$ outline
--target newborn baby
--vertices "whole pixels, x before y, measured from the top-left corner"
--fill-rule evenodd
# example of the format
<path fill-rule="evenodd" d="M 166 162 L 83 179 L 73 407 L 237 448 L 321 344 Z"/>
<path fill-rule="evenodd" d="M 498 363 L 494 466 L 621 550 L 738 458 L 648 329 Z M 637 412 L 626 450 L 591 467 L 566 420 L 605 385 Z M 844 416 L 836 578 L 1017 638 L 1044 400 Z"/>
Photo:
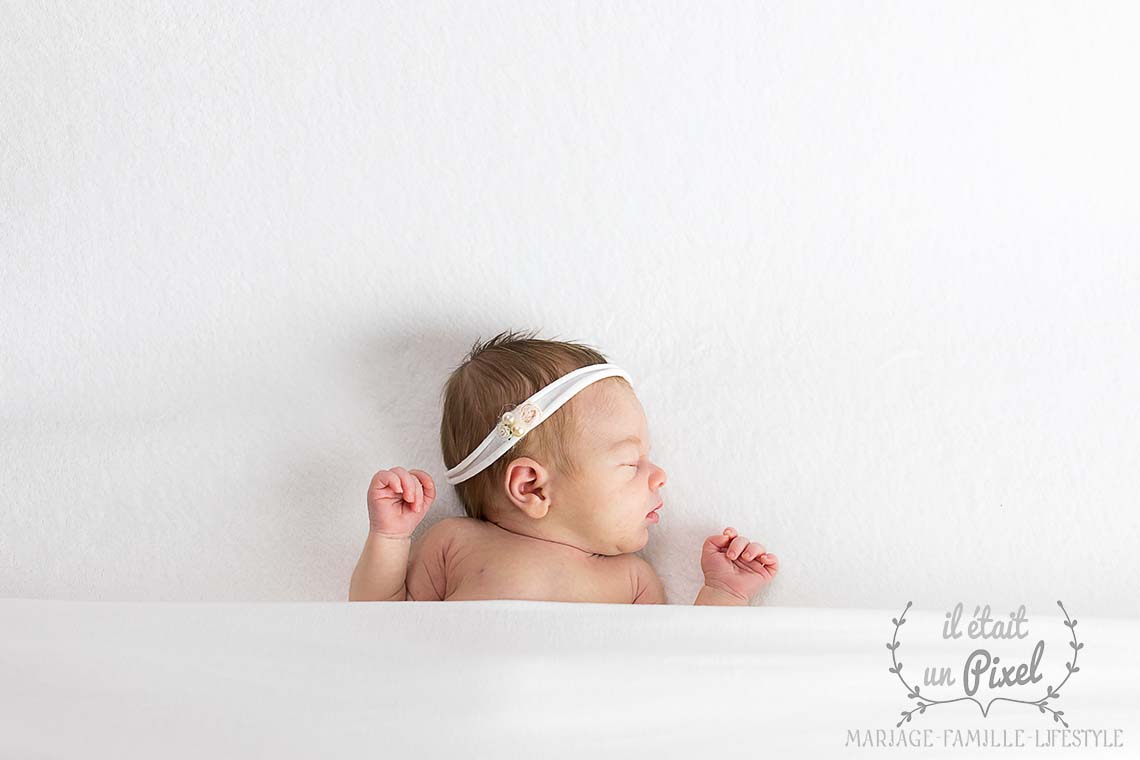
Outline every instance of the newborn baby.
<path fill-rule="evenodd" d="M 435 482 L 427 472 L 394 467 L 374 474 L 368 492 L 369 535 L 350 582 L 349 601 L 429 601 L 507 599 L 571 602 L 665 604 L 663 584 L 650 564 L 635 553 L 647 545 L 650 529 L 658 523 L 666 472 L 649 458 L 651 446 L 645 413 L 625 373 L 590 346 L 504 332 L 484 344 L 477 343 L 445 384 L 441 439 L 449 483 L 453 484 L 468 516 L 440 519 L 413 546 L 411 536 L 436 498 Z M 694 605 L 745 605 L 778 572 L 777 558 L 728 528 L 703 542 L 701 560 L 704 582 Z"/>

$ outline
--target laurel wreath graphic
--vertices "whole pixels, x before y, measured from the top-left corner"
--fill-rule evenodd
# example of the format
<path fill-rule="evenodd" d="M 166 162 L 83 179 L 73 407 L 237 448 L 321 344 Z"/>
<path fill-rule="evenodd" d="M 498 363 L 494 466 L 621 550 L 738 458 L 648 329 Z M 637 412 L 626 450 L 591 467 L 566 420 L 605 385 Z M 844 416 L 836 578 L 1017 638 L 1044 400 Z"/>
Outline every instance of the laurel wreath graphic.
<path fill-rule="evenodd" d="M 920 693 L 920 687 L 909 685 L 901 673 L 904 664 L 897 659 L 897 651 L 901 644 L 898 640 L 898 630 L 906 621 L 905 616 L 912 604 L 909 600 L 899 618 L 891 618 L 895 626 L 892 641 L 885 644 L 891 652 L 892 666 L 889 671 L 895 674 L 906 689 L 908 698 L 916 700 L 915 707 L 908 711 L 901 711 L 901 718 L 896 727 L 910 721 L 915 713 L 924 714 L 929 707 L 963 701 L 971 701 L 978 705 L 983 717 L 987 717 L 990 709 L 995 702 L 1004 701 L 1036 706 L 1042 714 L 1051 713 L 1055 722 L 1060 722 L 1066 729 L 1070 725 L 1063 719 L 1064 711 L 1049 707 L 1049 700 L 1056 700 L 1061 696 L 1060 691 L 1072 675 L 1080 670 L 1077 664 L 1078 653 L 1085 645 L 1078 641 L 1075 632 L 1078 620 L 1070 618 L 1061 601 L 1057 600 L 1057 604 L 1065 615 L 1064 625 L 1071 629 L 1072 641 L 1068 643 L 1074 653 L 1071 662 L 1066 662 L 1068 673 L 1057 687 L 1048 685 L 1046 695 L 1036 700 L 1023 700 L 1001 697 L 992 699 L 984 707 L 981 702 L 973 697 L 963 697 L 946 700 L 933 699 Z"/>

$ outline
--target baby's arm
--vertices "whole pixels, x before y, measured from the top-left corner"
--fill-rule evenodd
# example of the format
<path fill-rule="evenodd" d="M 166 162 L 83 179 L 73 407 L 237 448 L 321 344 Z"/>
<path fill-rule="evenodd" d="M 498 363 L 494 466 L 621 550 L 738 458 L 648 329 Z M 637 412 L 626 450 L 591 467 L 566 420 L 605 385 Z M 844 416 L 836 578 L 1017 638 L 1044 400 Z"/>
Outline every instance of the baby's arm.
<path fill-rule="evenodd" d="M 426 472 L 395 467 L 390 470 L 381 470 L 374 475 L 368 491 L 369 535 L 350 581 L 349 601 L 401 601 L 406 599 L 406 580 L 412 532 L 426 514 L 435 497 L 434 483 Z"/>
<path fill-rule="evenodd" d="M 411 537 L 389 537 L 370 531 L 350 582 L 349 601 L 405 601 L 405 581 L 411 542 Z"/>
<path fill-rule="evenodd" d="M 695 606 L 699 605 L 706 606 L 720 605 L 721 606 L 749 606 L 751 602 L 746 598 L 740 597 L 721 590 L 704 585 L 699 592 L 693 604 Z"/>
<path fill-rule="evenodd" d="M 410 538 L 387 538 L 371 532 L 353 575 L 350 587 L 349 601 L 443 601 L 446 591 L 446 561 L 447 547 L 465 517 L 441 519 L 433 525 L 413 544 Z"/>

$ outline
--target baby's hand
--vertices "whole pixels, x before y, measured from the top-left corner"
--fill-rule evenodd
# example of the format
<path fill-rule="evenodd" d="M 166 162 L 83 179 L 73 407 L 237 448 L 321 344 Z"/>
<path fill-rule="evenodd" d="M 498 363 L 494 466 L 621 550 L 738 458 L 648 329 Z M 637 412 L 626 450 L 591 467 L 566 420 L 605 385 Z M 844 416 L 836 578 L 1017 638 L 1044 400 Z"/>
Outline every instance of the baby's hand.
<path fill-rule="evenodd" d="M 401 467 L 394 467 L 390 470 L 381 470 L 373 476 L 368 492 L 368 508 L 370 531 L 391 538 L 408 538 L 426 514 L 436 495 L 434 484 L 429 474 L 421 470 L 407 470 Z"/>
<path fill-rule="evenodd" d="M 766 553 L 763 546 L 738 535 L 733 528 L 726 528 L 721 535 L 706 538 L 702 548 L 701 566 L 705 577 L 705 586 L 727 592 L 748 600 L 765 585 L 774 578 L 778 570 L 778 561 L 774 554 Z"/>

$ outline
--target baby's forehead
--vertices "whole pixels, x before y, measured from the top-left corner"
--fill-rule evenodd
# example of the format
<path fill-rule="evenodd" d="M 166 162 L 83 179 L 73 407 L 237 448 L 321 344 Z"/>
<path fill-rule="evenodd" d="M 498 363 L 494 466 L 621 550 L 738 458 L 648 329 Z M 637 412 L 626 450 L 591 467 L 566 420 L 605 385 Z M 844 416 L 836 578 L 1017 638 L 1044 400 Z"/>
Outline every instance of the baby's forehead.
<path fill-rule="evenodd" d="M 629 388 L 599 388 L 598 392 L 587 394 L 588 388 L 579 395 L 581 403 L 578 408 L 584 435 L 594 444 L 608 444 L 631 435 L 642 437 L 647 433 L 645 415 L 635 394 Z"/>
<path fill-rule="evenodd" d="M 612 417 L 616 415 L 629 415 L 640 412 L 640 404 L 634 392 L 623 384 L 612 384 L 602 382 L 592 384 L 577 394 L 576 398 L 580 406 L 589 414 L 607 417 Z"/>

